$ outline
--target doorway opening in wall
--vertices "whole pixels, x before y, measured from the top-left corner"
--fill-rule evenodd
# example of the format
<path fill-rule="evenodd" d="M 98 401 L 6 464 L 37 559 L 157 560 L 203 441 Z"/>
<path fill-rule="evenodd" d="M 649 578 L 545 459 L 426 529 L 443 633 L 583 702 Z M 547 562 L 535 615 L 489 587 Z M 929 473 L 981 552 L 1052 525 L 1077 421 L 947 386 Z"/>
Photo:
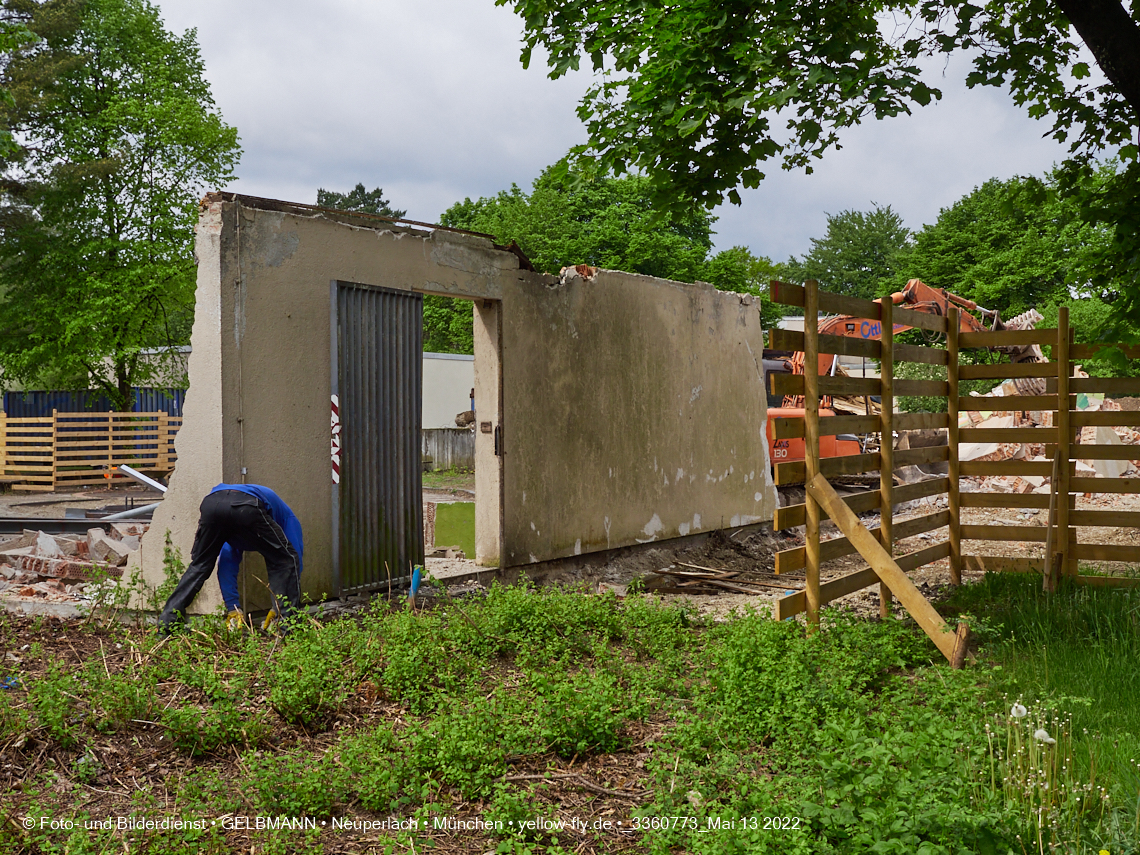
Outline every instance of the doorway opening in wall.
<path fill-rule="evenodd" d="M 425 295 L 423 318 L 423 363 L 422 446 L 425 553 L 435 567 L 429 568 L 437 576 L 442 572 L 463 573 L 466 561 L 488 562 L 487 543 L 477 544 L 476 468 L 485 476 L 488 459 L 478 462 L 479 429 L 490 421 L 492 440 L 499 416 L 486 410 L 497 408 L 497 395 L 486 397 L 486 372 L 481 372 L 477 384 L 476 347 L 477 328 L 482 342 L 486 334 L 478 320 L 481 308 L 470 300 L 436 295 Z M 488 347 L 478 348 L 486 359 Z M 488 499 L 482 489 L 479 502 Z M 494 350 L 497 363 L 497 333 Z M 491 465 L 498 465 L 492 454 Z"/>

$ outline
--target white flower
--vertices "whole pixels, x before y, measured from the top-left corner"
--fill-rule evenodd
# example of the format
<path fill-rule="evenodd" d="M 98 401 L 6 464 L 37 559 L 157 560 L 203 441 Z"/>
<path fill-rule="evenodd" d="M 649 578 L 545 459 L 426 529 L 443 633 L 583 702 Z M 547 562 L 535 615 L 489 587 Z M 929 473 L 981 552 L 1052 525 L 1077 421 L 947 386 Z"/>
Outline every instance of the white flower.
<path fill-rule="evenodd" d="M 1045 744 L 1056 744 L 1056 740 L 1049 735 L 1045 729 L 1037 729 L 1034 734 L 1034 739 Z"/>
<path fill-rule="evenodd" d="M 1019 703 L 1015 703 L 1011 709 L 1010 714 L 1012 718 L 1019 719 L 1024 718 L 1028 713 L 1027 707 Z"/>

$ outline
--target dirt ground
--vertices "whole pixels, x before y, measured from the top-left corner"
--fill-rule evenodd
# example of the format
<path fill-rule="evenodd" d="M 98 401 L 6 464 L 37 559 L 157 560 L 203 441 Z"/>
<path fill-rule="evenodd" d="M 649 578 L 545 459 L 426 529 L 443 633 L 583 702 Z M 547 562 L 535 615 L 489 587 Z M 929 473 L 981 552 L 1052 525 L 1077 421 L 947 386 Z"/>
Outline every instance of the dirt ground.
<path fill-rule="evenodd" d="M 680 549 L 664 547 L 619 556 L 590 572 L 600 590 L 611 590 L 622 596 L 638 581 L 650 591 L 659 578 L 654 571 L 670 568 L 686 571 L 698 568 L 739 573 L 734 579 L 774 586 L 751 594 L 729 592 L 693 594 L 661 593 L 663 599 L 687 603 L 702 615 L 721 620 L 736 612 L 769 610 L 776 599 L 804 587 L 804 572 L 775 574 L 774 553 L 804 544 L 802 529 L 726 537 L 718 532 L 700 546 Z M 1047 510 L 991 509 L 963 508 L 962 523 L 988 525 L 1046 526 Z M 1042 557 L 1045 548 L 1042 543 L 971 541 L 963 542 L 964 554 L 1024 557 Z M 1120 545 L 1140 545 L 1140 528 L 1125 526 L 1078 529 L 1081 542 Z M 948 558 L 924 566 L 908 574 L 918 588 L 931 597 L 950 586 Z M 1140 495 L 1116 494 L 1097 494 L 1077 497 L 1077 509 L 1140 511 Z M 867 615 L 878 613 L 879 601 L 877 585 L 832 601 L 834 605 Z M 894 516 L 895 523 L 946 509 L 946 497 L 932 497 L 899 509 Z M 868 566 L 855 554 L 827 562 L 821 568 L 821 581 L 825 582 Z M 904 555 L 946 540 L 945 528 L 895 542 L 895 555 Z M 823 540 L 841 536 L 834 524 L 825 521 L 822 528 Z M 1107 563 L 1095 567 L 1100 572 L 1126 571 L 1124 565 Z M 861 520 L 871 529 L 878 525 L 878 514 L 864 514 Z M 963 570 L 964 582 L 984 574 Z M 554 581 L 574 582 L 580 579 L 572 573 Z"/>
<path fill-rule="evenodd" d="M 0 493 L 0 517 L 22 517 L 63 518 L 68 508 L 81 508 L 87 510 L 105 509 L 111 511 L 125 510 L 130 502 L 137 506 L 161 500 L 161 495 L 155 491 L 140 485 L 123 486 L 105 489 L 96 489 L 49 493 L 31 492 L 14 492 Z"/>

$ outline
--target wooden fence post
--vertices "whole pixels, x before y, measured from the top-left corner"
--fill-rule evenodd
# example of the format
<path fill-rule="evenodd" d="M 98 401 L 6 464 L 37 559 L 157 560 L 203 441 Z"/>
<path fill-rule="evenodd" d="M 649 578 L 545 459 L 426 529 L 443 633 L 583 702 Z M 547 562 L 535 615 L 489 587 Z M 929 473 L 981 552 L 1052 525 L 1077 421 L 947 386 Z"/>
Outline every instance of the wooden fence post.
<path fill-rule="evenodd" d="M 880 540 L 888 555 L 893 555 L 893 430 L 894 388 L 893 371 L 894 361 L 893 338 L 893 301 L 889 295 L 881 298 L 880 373 L 881 386 L 880 443 Z M 879 581 L 880 617 L 885 618 L 890 615 L 892 594 L 885 582 Z"/>
<path fill-rule="evenodd" d="M 818 313 L 819 305 L 818 282 L 808 279 L 805 284 L 804 331 L 805 484 L 809 484 L 820 472 L 819 409 L 819 356 Z M 820 591 L 820 540 L 821 506 L 810 493 L 806 491 L 805 560 L 805 577 L 806 615 L 809 631 L 819 629 L 821 598 Z"/>
<path fill-rule="evenodd" d="M 962 573 L 961 525 L 959 479 L 960 475 L 959 446 L 959 336 L 960 324 L 958 307 L 950 306 L 948 312 L 947 345 L 947 369 L 948 455 L 948 494 L 950 558 L 950 583 L 956 586 L 961 584 Z"/>
<path fill-rule="evenodd" d="M 0 475 L 6 474 L 7 464 L 7 416 L 6 411 L 0 409 Z"/>
<path fill-rule="evenodd" d="M 1056 550 L 1061 554 L 1062 565 L 1067 573 L 1075 573 L 1077 567 L 1068 565 L 1067 560 L 1072 553 L 1069 535 L 1071 449 L 1074 437 L 1070 414 L 1070 378 L 1071 374 L 1070 351 L 1069 308 L 1063 305 L 1059 310 L 1057 334 L 1057 420 L 1058 450 L 1060 482 L 1057 489 L 1057 526 Z M 1050 569 L 1047 562 L 1046 573 Z"/>
<path fill-rule="evenodd" d="M 114 442 L 115 436 L 114 427 L 116 413 L 108 413 L 107 422 L 107 466 L 106 479 L 108 487 L 112 486 L 114 478 L 115 462 L 115 451 Z"/>
<path fill-rule="evenodd" d="M 51 465 L 50 466 L 50 485 L 52 492 L 56 490 L 58 471 L 57 457 L 58 437 L 58 410 L 53 407 L 52 416 L 51 445 L 50 450 Z"/>

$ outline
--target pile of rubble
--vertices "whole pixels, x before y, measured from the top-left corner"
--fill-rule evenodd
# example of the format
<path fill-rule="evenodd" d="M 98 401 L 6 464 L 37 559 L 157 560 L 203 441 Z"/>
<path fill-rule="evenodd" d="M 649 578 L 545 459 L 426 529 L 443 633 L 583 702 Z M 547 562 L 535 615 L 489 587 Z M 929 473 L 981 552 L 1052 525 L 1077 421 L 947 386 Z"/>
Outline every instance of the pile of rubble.
<path fill-rule="evenodd" d="M 1077 452 L 1075 465 L 1077 476 L 1119 478 L 1140 471 L 1140 432 L 1128 427 L 1084 427 L 1077 440 L 1081 444 L 1116 445 L 1137 445 L 1135 460 L 1081 460 Z M 988 461 L 1021 460 L 1051 463 L 1051 458 L 1046 456 L 1046 443 L 1020 443 L 977 442 L 960 444 L 958 458 L 962 461 Z M 959 427 L 994 428 L 1035 427 L 1050 427 L 1054 426 L 1053 411 L 1011 410 L 1005 411 L 981 412 L 968 411 L 960 414 Z M 1032 493 L 1049 494 L 1050 478 L 1042 476 L 991 476 L 984 478 L 963 478 L 962 490 L 984 490 L 993 492 Z M 1119 403 L 1100 395 L 1082 395 L 1077 396 L 1078 408 L 1083 411 L 1120 411 Z M 1014 407 L 1019 390 L 1012 381 L 1007 381 L 988 394 L 1010 398 Z M 1083 377 L 1088 375 L 1078 369 L 1075 376 Z"/>
<path fill-rule="evenodd" d="M 86 535 L 53 535 L 40 531 L 25 530 L 22 534 L 0 541 L 0 606 L 19 607 L 21 603 L 41 601 L 77 604 L 87 598 L 86 589 L 91 584 L 110 577 L 120 577 L 130 554 L 139 548 L 139 542 L 148 525 L 139 523 L 113 523 L 109 533 L 102 528 L 90 528 Z"/>

